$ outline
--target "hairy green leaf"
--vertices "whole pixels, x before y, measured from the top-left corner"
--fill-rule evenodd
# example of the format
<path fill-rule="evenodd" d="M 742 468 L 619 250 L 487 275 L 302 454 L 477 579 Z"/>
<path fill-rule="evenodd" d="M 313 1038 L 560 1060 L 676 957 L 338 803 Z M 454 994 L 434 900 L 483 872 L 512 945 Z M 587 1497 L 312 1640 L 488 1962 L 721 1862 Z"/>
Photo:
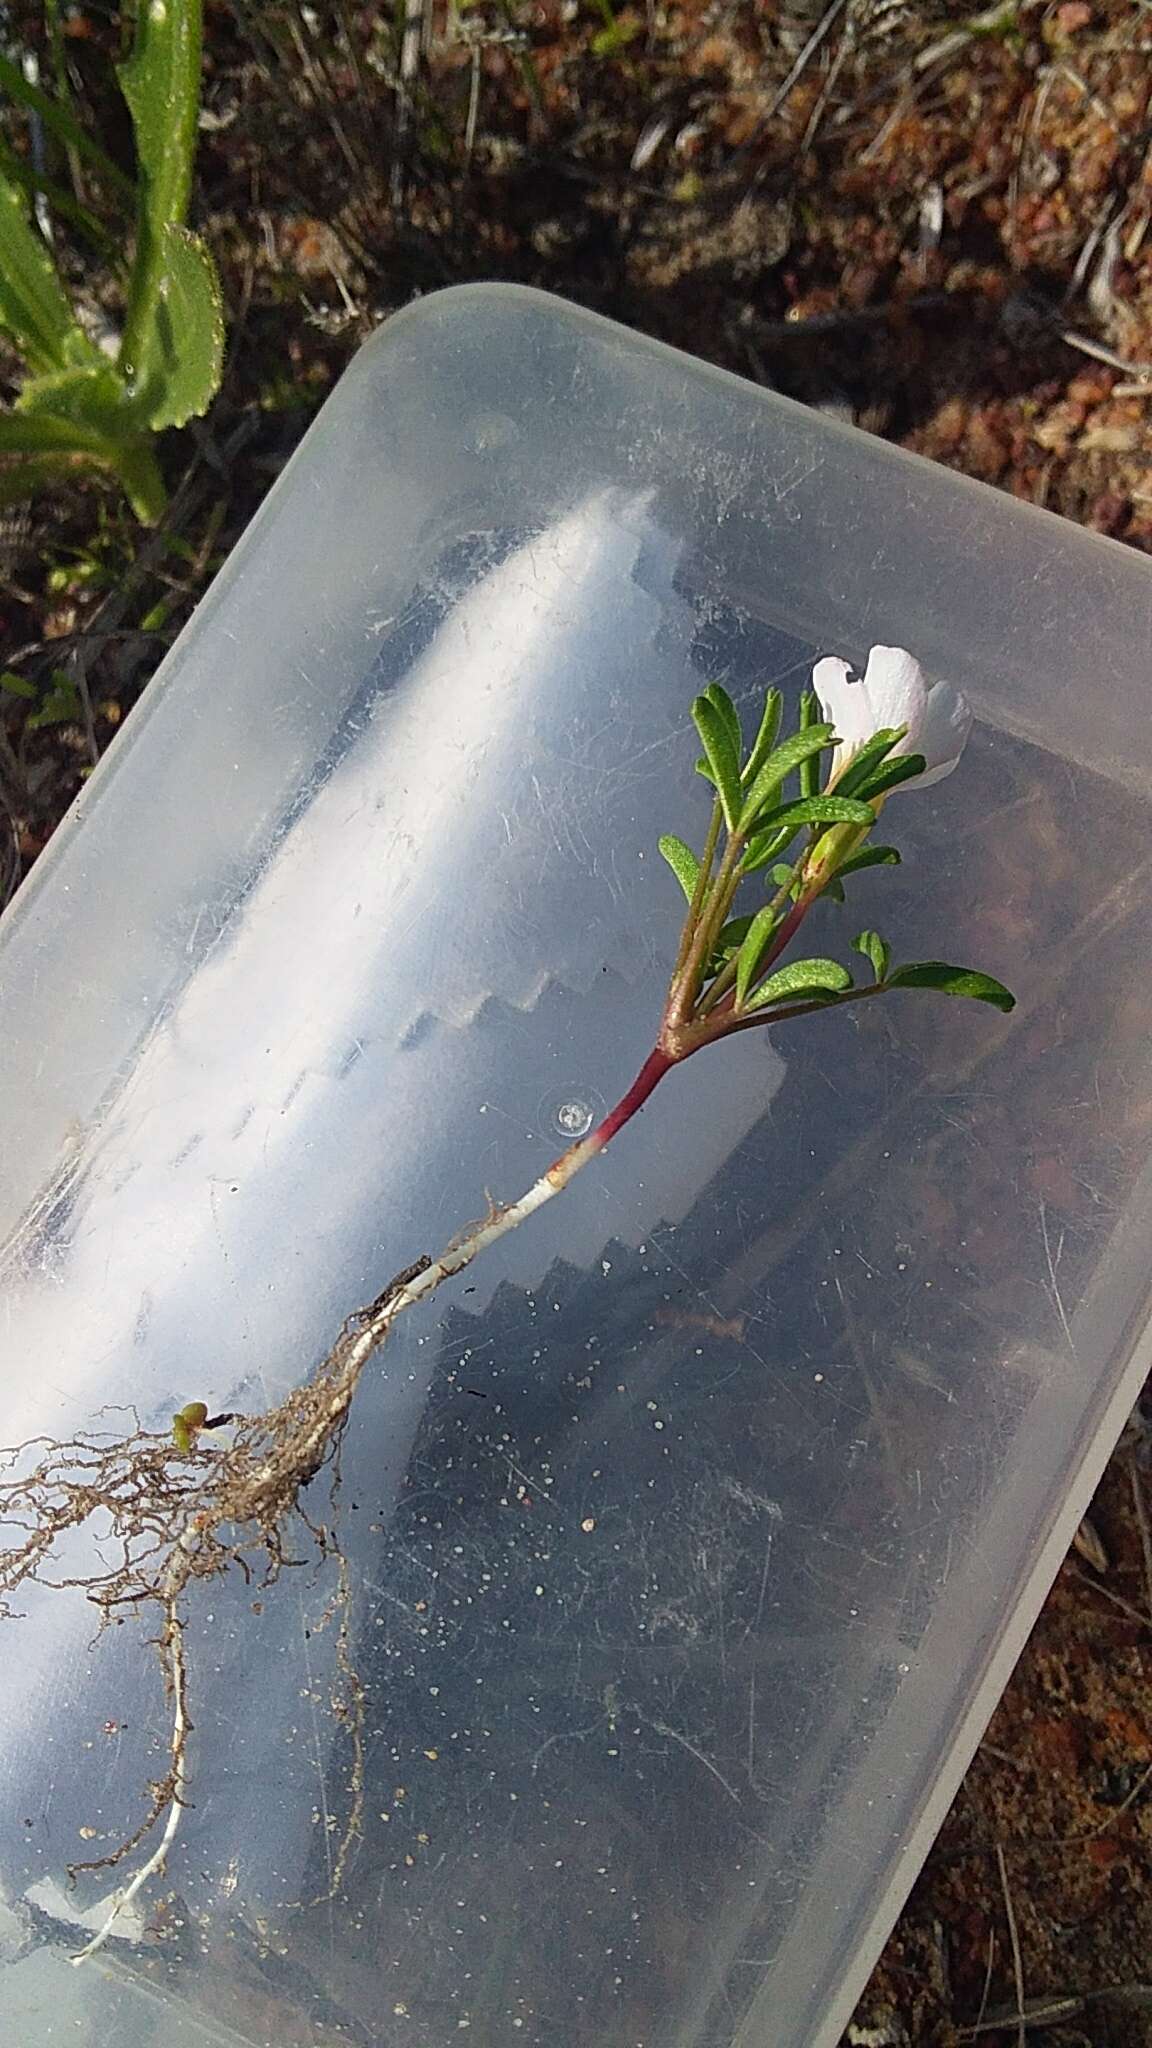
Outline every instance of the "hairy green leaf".
<path fill-rule="evenodd" d="M 863 848 L 849 857 L 837 870 L 837 879 L 841 880 L 848 875 L 873 866 L 901 864 L 901 856 L 896 848 L 889 846 L 871 846 Z"/>
<path fill-rule="evenodd" d="M 845 992 L 853 987 L 851 974 L 838 962 L 823 957 L 791 962 L 773 974 L 752 993 L 744 1006 L 748 1009 L 758 1009 L 774 1003 L 797 999 L 812 1000 Z"/>
<path fill-rule="evenodd" d="M 877 982 L 883 982 L 887 973 L 890 957 L 890 947 L 880 934 L 873 930 L 864 930 L 853 939 L 853 947 L 867 957 L 872 964 Z"/>
<path fill-rule="evenodd" d="M 766 693 L 761 721 L 755 742 L 742 771 L 742 780 L 746 785 L 752 783 L 775 744 L 782 714 L 783 698 L 779 689 L 769 688 Z"/>
<path fill-rule="evenodd" d="M 836 777 L 835 786 L 839 794 L 850 795 L 858 792 L 907 731 L 906 727 L 879 730 L 859 749 L 843 772 Z"/>
<path fill-rule="evenodd" d="M 892 788 L 924 772 L 926 765 L 925 758 L 918 754 L 910 754 L 886 761 L 859 787 L 857 794 L 872 801 Z"/>
<path fill-rule="evenodd" d="M 706 686 L 703 694 L 720 714 L 727 728 L 733 748 L 739 761 L 743 743 L 740 719 L 734 703 L 726 689 L 719 682 L 712 681 Z"/>
<path fill-rule="evenodd" d="M 77 428 L 97 435 L 105 446 L 110 446 L 130 428 L 125 416 L 127 396 L 122 379 L 110 363 L 102 358 L 93 365 L 66 369 L 34 377 L 25 382 L 15 403 L 14 413 L 31 420 L 47 414 L 58 420 L 72 422 Z"/>
<path fill-rule="evenodd" d="M 658 842 L 658 850 L 671 869 L 683 891 L 687 902 L 691 905 L 695 892 L 700 870 L 700 863 L 692 849 L 681 839 L 671 834 L 661 836 Z"/>
<path fill-rule="evenodd" d="M 204 245 L 184 230 L 196 139 L 201 55 L 201 0 L 138 0 L 133 52 L 118 74 L 134 125 L 138 166 L 136 242 L 121 363 L 142 421 L 153 428 L 181 424 L 206 407 L 219 382 L 223 341 L 220 295 L 214 265 Z"/>
<path fill-rule="evenodd" d="M 160 237 L 164 257 L 152 322 L 139 347 L 133 402 L 137 416 L 153 431 L 180 426 L 206 411 L 220 383 L 224 346 L 224 326 L 221 293 L 215 265 L 204 243 L 181 226 L 169 225 Z"/>
<path fill-rule="evenodd" d="M 800 795 L 804 798 L 814 797 L 818 792 L 820 784 L 820 767 L 818 755 L 809 755 L 800 763 L 799 770 Z M 809 731 L 819 720 L 819 701 L 815 692 L 809 688 L 802 693 L 799 708 L 799 726 L 801 731 Z"/>
<path fill-rule="evenodd" d="M 779 920 L 778 915 L 770 905 L 765 905 L 752 918 L 740 949 L 735 986 L 737 1007 L 743 1008 L 749 988 L 755 978 Z"/>
<path fill-rule="evenodd" d="M 776 803 L 780 788 L 786 777 L 804 761 L 817 754 L 831 742 L 833 728 L 827 724 L 816 724 L 793 735 L 767 755 L 749 788 L 739 820 L 741 836 L 748 837 L 756 826 L 762 825 L 761 813 Z"/>
<path fill-rule="evenodd" d="M 898 967 L 888 975 L 885 986 L 889 988 L 923 988 L 986 1002 L 1004 1012 L 1010 1012 L 1015 1006 L 1015 998 L 1003 984 L 986 974 L 937 961 L 926 961 Z"/>
<path fill-rule="evenodd" d="M 741 875 L 749 875 L 760 870 L 774 860 L 793 836 L 793 830 L 786 826 L 781 830 L 772 830 L 758 834 L 749 841 L 740 864 Z"/>
<path fill-rule="evenodd" d="M 17 344 L 31 371 L 57 371 L 76 363 L 101 360 L 74 317 L 45 242 L 27 217 L 24 201 L 14 184 L 0 171 L 0 324 Z"/>
<path fill-rule="evenodd" d="M 791 836 L 802 824 L 825 825 L 846 824 L 867 827 L 875 821 L 869 806 L 859 799 L 820 795 L 796 800 L 764 815 L 760 822 L 763 830 L 781 830 L 787 828 Z"/>
<path fill-rule="evenodd" d="M 705 694 L 694 699 L 691 714 L 703 744 L 712 780 L 716 787 L 729 831 L 734 831 L 739 813 L 741 791 L 738 755 L 726 717 Z"/>

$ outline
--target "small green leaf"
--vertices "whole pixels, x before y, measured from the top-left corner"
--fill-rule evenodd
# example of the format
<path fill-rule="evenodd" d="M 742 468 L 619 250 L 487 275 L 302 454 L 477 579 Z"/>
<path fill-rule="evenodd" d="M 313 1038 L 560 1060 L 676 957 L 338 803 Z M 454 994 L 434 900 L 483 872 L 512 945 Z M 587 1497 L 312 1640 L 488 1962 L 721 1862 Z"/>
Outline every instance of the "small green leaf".
<path fill-rule="evenodd" d="M 640 22 L 628 19 L 618 20 L 598 31 L 591 38 L 590 47 L 593 55 L 602 58 L 614 56 L 623 51 L 642 31 Z"/>
<path fill-rule="evenodd" d="M 717 973 L 740 948 L 753 921 L 752 915 L 743 915 L 726 923 L 719 933 L 709 967 L 709 973 Z"/>
<path fill-rule="evenodd" d="M 742 781 L 747 785 L 754 780 L 774 746 L 779 728 L 783 703 L 782 693 L 777 688 L 770 688 L 766 693 L 761 723 L 754 745 L 742 771 Z"/>
<path fill-rule="evenodd" d="M 34 730 L 64 724 L 79 723 L 83 715 L 83 708 L 74 682 L 65 671 L 57 669 L 52 672 L 52 685 L 41 699 L 38 709 L 26 719 L 27 729 Z"/>
<path fill-rule="evenodd" d="M 686 843 L 674 835 L 663 835 L 658 842 L 658 850 L 671 869 L 683 891 L 687 902 L 691 904 L 695 893 L 701 865 L 696 856 Z"/>
<path fill-rule="evenodd" d="M 926 961 L 902 966 L 892 971 L 884 984 L 889 988 L 923 988 L 986 1002 L 1006 1013 L 1015 1008 L 1015 998 L 1003 984 L 986 974 L 937 961 Z"/>
<path fill-rule="evenodd" d="M 796 733 L 767 755 L 751 784 L 740 815 L 739 828 L 742 836 L 747 838 L 760 821 L 760 813 L 776 802 L 780 788 L 786 777 L 804 761 L 818 754 L 831 743 L 833 728 L 827 724 L 817 724 Z"/>
<path fill-rule="evenodd" d="M 895 865 L 901 863 L 901 856 L 896 848 L 889 846 L 874 846 L 863 848 L 848 858 L 837 870 L 837 878 L 841 880 L 848 875 L 876 865 Z"/>
<path fill-rule="evenodd" d="M 857 792 L 891 752 L 892 748 L 905 736 L 908 729 L 904 727 L 879 730 L 854 756 L 843 772 L 836 777 L 835 786 L 839 793 L 849 795 Z"/>
<path fill-rule="evenodd" d="M 799 878 L 796 874 L 793 866 L 786 863 L 778 863 L 771 868 L 771 879 L 778 888 L 790 887 L 795 888 L 799 886 Z"/>
<path fill-rule="evenodd" d="M 35 699 L 37 692 L 35 685 L 28 679 L 6 668 L 0 675 L 0 689 L 9 694 L 26 699 Z"/>
<path fill-rule="evenodd" d="M 926 765 L 923 755 L 910 754 L 886 761 L 860 788 L 857 794 L 871 801 L 902 783 L 924 772 Z"/>
<path fill-rule="evenodd" d="M 717 682 L 710 682 L 702 693 L 720 714 L 724 721 L 738 761 L 742 749 L 743 741 L 740 719 L 735 705 L 729 694 L 723 686 Z"/>
<path fill-rule="evenodd" d="M 890 957 L 890 948 L 885 940 L 875 930 L 865 930 L 856 936 L 852 943 L 855 950 L 859 951 L 871 961 L 877 982 L 883 982 L 887 973 Z"/>
<path fill-rule="evenodd" d="M 736 980 L 736 1003 L 738 1008 L 743 1008 L 749 988 L 754 980 L 774 930 L 778 923 L 778 914 L 767 904 L 753 916 L 740 949 Z"/>
<path fill-rule="evenodd" d="M 802 824 L 822 825 L 848 824 L 867 827 L 874 823 L 874 816 L 869 806 L 858 799 L 823 795 L 798 800 L 767 813 L 760 822 L 763 829 L 781 830 L 788 828 L 790 837 Z"/>
<path fill-rule="evenodd" d="M 810 755 L 800 764 L 799 773 L 800 794 L 804 798 L 814 797 L 818 792 L 820 784 L 819 759 L 817 755 Z M 799 726 L 801 731 L 808 731 L 818 722 L 819 702 L 815 692 L 809 689 L 802 692 L 799 708 Z"/>
<path fill-rule="evenodd" d="M 781 830 L 772 830 L 758 834 L 750 840 L 740 864 L 741 875 L 749 875 L 761 869 L 773 861 L 794 835 L 791 829 L 786 826 Z"/>
<path fill-rule="evenodd" d="M 741 792 L 738 755 L 726 717 L 705 694 L 694 699 L 691 714 L 705 749 L 711 778 L 716 787 L 729 831 L 735 831 L 739 813 Z"/>
<path fill-rule="evenodd" d="M 758 1009 L 770 1004 L 793 999 L 815 1000 L 845 992 L 853 987 L 851 974 L 839 963 L 827 958 L 814 958 L 790 963 L 772 975 L 748 998 L 745 1008 Z"/>

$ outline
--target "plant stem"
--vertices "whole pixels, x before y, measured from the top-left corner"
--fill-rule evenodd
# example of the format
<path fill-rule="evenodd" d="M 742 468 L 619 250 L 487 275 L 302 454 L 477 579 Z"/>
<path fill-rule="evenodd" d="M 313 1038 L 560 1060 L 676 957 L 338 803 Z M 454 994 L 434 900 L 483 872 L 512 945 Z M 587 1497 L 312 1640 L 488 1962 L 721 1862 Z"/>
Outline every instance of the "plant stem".
<path fill-rule="evenodd" d="M 665 1013 L 665 1027 L 676 1031 L 690 1023 L 701 980 L 739 883 L 739 864 L 743 851 L 743 841 L 734 832 L 729 838 L 717 875 L 698 912 L 687 949 L 674 974 Z M 692 924 L 691 912 L 685 931 L 686 937 Z"/>
<path fill-rule="evenodd" d="M 396 1280 L 353 1322 L 362 1324 L 346 1350 L 344 1334 L 315 1371 L 316 1380 L 331 1379 L 331 1391 L 295 1458 L 302 1485 L 315 1474 L 344 1422 L 364 1368 L 401 1313 L 426 1297 L 561 1191 L 583 1167 L 600 1154 L 645 1103 L 662 1078 L 683 1056 L 657 1045 L 649 1055 L 629 1088 L 591 1133 L 568 1148 L 516 1202 L 497 1208 L 451 1243 L 436 1259 L 425 1261 Z M 162 1646 L 173 1713 L 165 1822 L 157 1847 L 126 1884 L 117 1888 L 107 1902 L 106 1915 L 95 1935 L 71 1960 L 82 1965 L 105 1946 L 126 1906 L 164 1865 L 176 1835 L 188 1793 L 187 1739 L 190 1731 L 180 1601 L 194 1574 L 195 1559 L 206 1534 L 203 1516 L 192 1516 L 177 1540 L 164 1575 L 163 1594 L 165 1625 Z"/>
<path fill-rule="evenodd" d="M 711 878 L 711 871 L 722 822 L 722 811 L 718 798 L 713 807 L 711 819 L 700 863 L 695 886 L 683 927 L 672 978 L 674 984 L 683 967 L 690 949 Z"/>

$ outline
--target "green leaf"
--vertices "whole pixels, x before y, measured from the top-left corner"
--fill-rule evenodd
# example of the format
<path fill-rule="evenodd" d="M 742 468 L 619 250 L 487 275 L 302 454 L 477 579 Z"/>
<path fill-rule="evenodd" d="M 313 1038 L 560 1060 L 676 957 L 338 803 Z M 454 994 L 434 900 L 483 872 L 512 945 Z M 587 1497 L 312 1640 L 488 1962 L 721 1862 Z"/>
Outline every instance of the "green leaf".
<path fill-rule="evenodd" d="M 36 699 L 37 693 L 35 685 L 28 679 L 11 670 L 6 669 L 0 673 L 0 691 L 26 699 Z"/>
<path fill-rule="evenodd" d="M 726 717 L 705 694 L 694 699 L 691 714 L 705 749 L 710 776 L 716 787 L 729 831 L 734 831 L 739 813 L 741 792 L 738 755 Z"/>
<path fill-rule="evenodd" d="M 743 740 L 739 715 L 731 697 L 719 682 L 710 682 L 706 687 L 703 694 L 723 718 L 738 761 L 742 750 Z"/>
<path fill-rule="evenodd" d="M 15 403 L 15 413 L 28 419 L 48 415 L 90 432 L 109 446 L 132 430 L 126 415 L 127 394 L 122 380 L 111 364 L 102 358 L 95 364 L 52 372 L 26 381 Z"/>
<path fill-rule="evenodd" d="M 168 225 L 160 237 L 163 261 L 152 321 L 139 346 L 132 404 L 137 418 L 153 431 L 180 426 L 206 411 L 220 383 L 224 350 L 224 324 L 221 292 L 214 262 L 205 244 L 182 226 Z"/>
<path fill-rule="evenodd" d="M 823 795 L 798 799 L 766 814 L 760 822 L 763 829 L 782 830 L 787 828 L 790 836 L 801 826 L 807 824 L 823 825 L 846 824 L 868 827 L 874 823 L 874 815 L 869 806 L 858 799 Z"/>
<path fill-rule="evenodd" d="M 642 31 L 639 21 L 625 19 L 616 21 L 595 33 L 591 38 L 590 47 L 593 55 L 602 58 L 620 54 Z"/>
<path fill-rule="evenodd" d="M 771 879 L 779 889 L 787 886 L 793 888 L 799 888 L 799 878 L 796 874 L 793 866 L 786 863 L 780 863 L 773 866 L 771 872 Z"/>
<path fill-rule="evenodd" d="M 825 885 L 820 892 L 820 898 L 828 900 L 838 904 L 843 904 L 846 899 L 842 882 L 834 875 Z"/>
<path fill-rule="evenodd" d="M 858 794 L 872 801 L 892 788 L 924 772 L 926 765 L 923 755 L 910 754 L 890 760 L 880 767 L 859 789 Z"/>
<path fill-rule="evenodd" d="M 770 1004 L 792 999 L 816 1000 L 852 989 L 852 976 L 839 962 L 825 958 L 814 958 L 790 963 L 772 975 L 748 998 L 745 1008 L 758 1009 Z"/>
<path fill-rule="evenodd" d="M 751 784 L 739 820 L 739 829 L 742 836 L 747 837 L 760 820 L 760 813 L 776 802 L 780 787 L 787 776 L 804 761 L 817 754 L 831 743 L 833 728 L 827 724 L 817 724 L 798 732 L 768 754 Z"/>
<path fill-rule="evenodd" d="M 799 773 L 800 794 L 804 798 L 814 797 L 819 791 L 819 757 L 811 754 L 800 764 Z M 818 721 L 819 701 L 815 692 L 810 689 L 802 692 L 799 708 L 799 726 L 801 731 L 807 731 Z"/>
<path fill-rule="evenodd" d="M 855 950 L 859 951 L 871 961 L 877 982 L 883 982 L 887 973 L 890 957 L 890 948 L 885 940 L 875 930 L 865 930 L 856 936 L 852 943 Z"/>
<path fill-rule="evenodd" d="M 13 183 L 0 171 L 0 324 L 17 344 L 31 371 L 55 371 L 81 361 L 101 360 L 76 321 L 45 242 L 27 217 L 23 199 Z"/>
<path fill-rule="evenodd" d="M 674 835 L 663 835 L 658 842 L 658 850 L 671 869 L 680 885 L 689 904 L 693 901 L 700 870 L 699 860 L 686 843 Z"/>
<path fill-rule="evenodd" d="M 55 725 L 80 722 L 83 712 L 81 701 L 74 681 L 63 670 L 53 670 L 52 685 L 43 696 L 36 712 L 28 716 L 25 722 L 28 730 L 39 729 Z"/>
<path fill-rule="evenodd" d="M 848 858 L 836 871 L 837 878 L 841 880 L 849 874 L 877 865 L 895 865 L 901 863 L 901 856 L 896 848 L 889 846 L 873 846 L 863 848 Z"/>
<path fill-rule="evenodd" d="M 86 159 L 112 189 L 131 203 L 133 196 L 132 182 L 75 120 L 65 106 L 26 80 L 20 68 L 7 57 L 0 53 L 0 89 L 38 115 L 45 127 L 65 148 L 74 150 Z"/>
<path fill-rule="evenodd" d="M 794 833 L 786 825 L 782 830 L 772 830 L 758 834 L 750 840 L 740 863 L 741 875 L 750 875 L 768 865 L 786 847 Z"/>
<path fill-rule="evenodd" d="M 835 786 L 839 793 L 849 795 L 856 793 L 886 758 L 898 741 L 908 732 L 906 727 L 879 730 L 854 756 L 843 772 L 836 777 Z"/>
<path fill-rule="evenodd" d="M 779 728 L 783 703 L 782 693 L 777 688 L 770 688 L 766 693 L 761 723 L 752 749 L 742 771 L 742 781 L 747 785 L 753 781 L 773 748 Z"/>
<path fill-rule="evenodd" d="M 106 435 L 84 426 L 72 419 L 38 411 L 26 414 L 13 410 L 0 413 L 0 455 L 22 454 L 55 457 L 64 461 L 84 458 L 110 462 L 113 451 Z"/>
<path fill-rule="evenodd" d="M 778 914 L 767 904 L 753 916 L 740 949 L 735 986 L 737 1007 L 742 1008 L 779 920 Z"/>
<path fill-rule="evenodd" d="M 1015 1008 L 1015 998 L 1005 986 L 990 976 L 974 970 L 961 968 L 939 961 L 926 961 L 898 967 L 888 976 L 885 984 L 887 988 L 924 988 L 986 1002 L 1006 1013 Z"/>
<path fill-rule="evenodd" d="M 222 358 L 222 325 L 216 272 L 205 246 L 184 230 L 196 139 L 201 56 L 201 0 L 138 0 L 133 52 L 118 74 L 134 125 L 138 168 L 136 246 L 120 362 L 144 421 L 152 427 L 181 424 L 206 407 L 218 383 Z"/>
<path fill-rule="evenodd" d="M 716 973 L 741 946 L 753 921 L 751 914 L 732 919 L 723 926 L 717 938 L 709 968 L 709 973 Z"/>

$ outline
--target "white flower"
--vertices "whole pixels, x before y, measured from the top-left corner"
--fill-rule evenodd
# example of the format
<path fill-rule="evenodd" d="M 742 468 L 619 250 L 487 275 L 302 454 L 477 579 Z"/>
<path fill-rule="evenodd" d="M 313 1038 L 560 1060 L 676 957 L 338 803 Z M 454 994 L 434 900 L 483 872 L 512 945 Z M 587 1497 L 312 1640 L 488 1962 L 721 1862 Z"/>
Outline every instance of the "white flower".
<path fill-rule="evenodd" d="M 862 677 L 855 678 L 847 661 L 828 656 L 816 662 L 811 680 L 827 721 L 833 724 L 838 740 L 829 781 L 830 787 L 862 745 L 883 728 L 908 728 L 888 758 L 920 753 L 925 759 L 925 771 L 899 786 L 904 789 L 924 788 L 941 780 L 955 768 L 968 738 L 973 713 L 960 691 L 942 680 L 929 685 L 919 662 L 904 649 L 876 645 L 871 651 Z"/>

